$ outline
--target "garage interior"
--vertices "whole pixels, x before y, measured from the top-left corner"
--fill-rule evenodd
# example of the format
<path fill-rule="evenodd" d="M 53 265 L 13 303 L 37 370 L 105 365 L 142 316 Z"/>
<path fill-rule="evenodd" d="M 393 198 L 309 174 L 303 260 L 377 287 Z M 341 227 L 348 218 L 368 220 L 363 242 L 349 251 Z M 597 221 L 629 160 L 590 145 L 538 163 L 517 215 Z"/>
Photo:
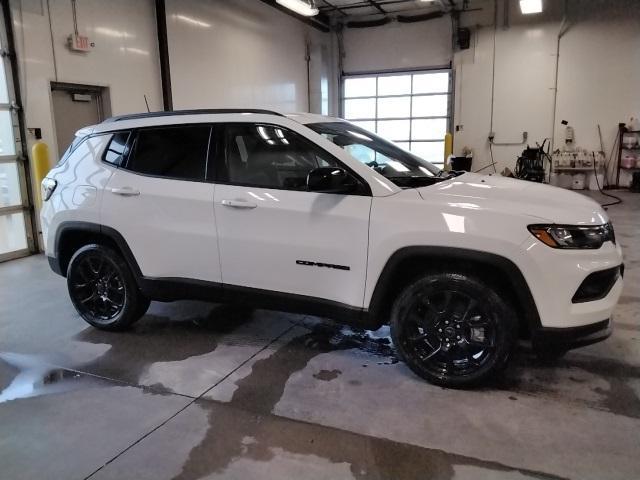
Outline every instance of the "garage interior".
<path fill-rule="evenodd" d="M 637 0 L 174 0 L 1 0 L 0 79 L 0 479 L 199 479 L 203 478 L 398 479 L 631 479 L 640 476 L 640 13 Z M 386 327 L 376 331 L 361 330 L 311 316 L 194 301 L 154 302 L 145 316 L 128 332 L 112 333 L 91 328 L 79 316 L 68 298 L 66 282 L 49 270 L 38 219 L 41 165 L 33 157 L 47 145 L 49 168 L 57 162 L 79 128 L 119 114 L 206 108 L 257 108 L 285 112 L 307 112 L 346 119 L 391 140 L 440 167 L 516 177 L 572 189 L 605 205 L 625 254 L 624 290 L 613 316 L 614 334 L 604 342 L 574 350 L 558 361 L 542 361 L 524 341 L 507 371 L 491 384 L 472 390 L 445 389 L 422 381 L 399 360 Z M 526 13 L 528 7 L 540 3 L 541 12 Z M 309 17 L 291 9 L 314 10 Z"/>

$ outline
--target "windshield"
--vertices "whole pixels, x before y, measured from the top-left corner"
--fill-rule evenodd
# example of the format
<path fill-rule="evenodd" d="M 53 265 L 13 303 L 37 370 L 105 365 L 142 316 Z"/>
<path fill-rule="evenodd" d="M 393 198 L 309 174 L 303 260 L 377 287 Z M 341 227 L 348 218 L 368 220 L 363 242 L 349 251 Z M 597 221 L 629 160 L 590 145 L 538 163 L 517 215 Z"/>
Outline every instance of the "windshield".
<path fill-rule="evenodd" d="M 306 126 L 330 140 L 337 145 L 345 149 L 349 154 L 362 163 L 370 167 L 390 180 L 400 187 L 410 187 L 422 185 L 429 185 L 441 180 L 444 172 L 432 164 L 401 148 L 393 143 L 352 124 L 344 122 L 332 122 L 328 123 L 321 123 L 307 124 Z"/>

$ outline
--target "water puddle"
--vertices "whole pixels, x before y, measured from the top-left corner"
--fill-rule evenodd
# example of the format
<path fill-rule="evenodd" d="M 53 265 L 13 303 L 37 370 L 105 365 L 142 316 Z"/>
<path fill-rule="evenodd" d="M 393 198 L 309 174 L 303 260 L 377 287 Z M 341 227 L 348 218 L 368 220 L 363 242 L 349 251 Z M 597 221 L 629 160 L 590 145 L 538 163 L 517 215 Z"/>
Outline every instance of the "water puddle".
<path fill-rule="evenodd" d="M 81 388 L 104 384 L 101 380 L 75 372 L 54 367 L 44 362 L 42 358 L 35 356 L 13 353 L 0 353 L 0 360 L 14 372 L 15 376 L 5 384 L 4 388 L 0 392 L 0 404 L 15 400 L 67 392 Z"/>

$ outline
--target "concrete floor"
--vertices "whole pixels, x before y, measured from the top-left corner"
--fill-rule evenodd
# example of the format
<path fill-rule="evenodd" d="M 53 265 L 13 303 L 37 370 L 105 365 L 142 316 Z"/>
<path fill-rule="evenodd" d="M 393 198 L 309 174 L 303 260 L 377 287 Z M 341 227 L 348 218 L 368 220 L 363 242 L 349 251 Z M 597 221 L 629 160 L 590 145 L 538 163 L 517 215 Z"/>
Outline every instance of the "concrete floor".
<path fill-rule="evenodd" d="M 531 353 L 521 348 L 503 381 L 476 391 L 451 391 L 424 383 L 397 361 L 385 329 L 375 332 L 352 331 L 314 318 L 259 310 L 249 314 L 240 309 L 195 302 L 153 303 L 147 315 L 128 333 L 106 333 L 88 327 L 75 312 L 67 297 L 65 280 L 51 273 L 42 255 L 0 264 L 0 477 L 4 479 L 197 479 L 201 478 L 408 479 L 525 479 L 529 478 L 628 479 L 640 477 L 640 195 L 626 193 L 623 205 L 609 208 L 626 259 L 625 289 L 615 316 L 616 331 L 608 341 L 572 352 L 554 366 L 539 364 Z"/>

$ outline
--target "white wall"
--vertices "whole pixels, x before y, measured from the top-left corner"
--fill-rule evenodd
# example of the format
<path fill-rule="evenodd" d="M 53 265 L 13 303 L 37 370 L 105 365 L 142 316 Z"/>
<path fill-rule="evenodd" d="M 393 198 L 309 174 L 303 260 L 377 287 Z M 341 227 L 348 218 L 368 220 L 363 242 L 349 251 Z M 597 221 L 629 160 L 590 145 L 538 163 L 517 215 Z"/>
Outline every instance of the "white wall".
<path fill-rule="evenodd" d="M 633 0 L 620 0 L 608 3 L 618 4 L 601 11 L 585 10 L 570 11 L 570 28 L 561 41 L 556 132 L 556 140 L 564 140 L 559 120 L 566 119 L 575 129 L 577 143 L 591 150 L 600 150 L 596 124 L 601 124 L 607 155 L 611 150 L 619 122 L 629 122 L 630 117 L 638 118 L 640 114 L 640 4 Z M 620 183 L 626 185 L 631 179 L 627 171 L 622 173 Z M 604 1 L 591 2 L 599 5 L 606 6 Z"/>
<path fill-rule="evenodd" d="M 52 156 L 57 150 L 50 89 L 50 81 L 87 84 L 110 87 L 111 111 L 114 115 L 145 110 L 143 95 L 147 95 L 151 108 L 162 108 L 154 5 L 152 0 L 108 0 L 77 0 L 77 14 L 79 33 L 88 36 L 95 46 L 90 53 L 73 53 L 66 46 L 67 37 L 74 31 L 70 0 L 50 0 L 51 12 L 51 32 L 46 0 L 11 0 L 27 127 L 41 127 L 44 141 L 51 147 Z"/>
<path fill-rule="evenodd" d="M 531 145 L 553 135 L 553 104 L 557 38 L 563 14 L 563 0 L 546 0 L 544 14 L 528 16 L 521 15 L 517 0 L 509 0 L 509 23 L 504 25 L 503 0 L 498 0 L 498 24 L 495 30 L 495 73 L 493 126 L 491 126 L 491 96 L 494 38 L 494 1 L 474 0 L 470 6 L 483 10 L 461 15 L 461 24 L 472 29 L 471 49 L 454 53 L 451 49 L 450 20 L 446 18 L 408 25 L 396 24 L 364 29 L 346 29 L 344 35 L 346 56 L 343 69 L 348 72 L 439 66 L 453 58 L 455 74 L 454 123 L 463 129 L 454 133 L 454 152 L 459 153 L 465 145 L 475 152 L 473 169 L 478 169 L 490 163 L 488 134 L 493 129 L 496 142 L 518 142 L 527 130 Z M 555 126 L 556 148 L 562 145 L 564 133 L 560 121 L 566 118 L 575 129 L 577 145 L 592 150 L 600 150 L 597 123 L 601 125 L 607 154 L 612 147 L 618 123 L 640 115 L 640 11 L 637 0 L 569 0 L 569 28 L 561 41 L 559 64 L 557 110 Z M 516 158 L 525 146 L 494 146 L 493 152 L 499 172 L 505 167 L 514 168 Z"/>
<path fill-rule="evenodd" d="M 596 151 L 601 149 L 596 125 L 601 124 L 607 155 L 611 150 L 617 131 L 617 124 L 640 114 L 640 96 L 637 89 L 640 84 L 640 11 L 635 0 L 593 0 L 569 1 L 567 29 L 560 42 L 556 120 L 553 125 L 553 104 L 557 41 L 563 15 L 562 2 L 545 2 L 545 14 L 527 17 L 521 15 L 516 0 L 510 0 L 510 26 L 504 28 L 500 3 L 498 27 L 495 32 L 495 91 L 493 128 L 497 141 L 518 141 L 523 131 L 528 131 L 531 145 L 555 134 L 555 148 L 560 148 L 564 141 L 564 128 L 560 123 L 564 118 L 575 128 L 577 146 Z M 467 145 L 475 150 L 474 169 L 489 163 L 488 134 L 491 129 L 489 116 L 485 112 L 490 111 L 491 69 L 493 54 L 494 29 L 486 20 L 478 29 L 476 19 L 462 18 L 475 27 L 474 48 L 456 54 L 454 63 L 458 77 L 456 92 L 456 124 L 463 125 L 463 131 L 455 135 L 455 152 Z M 498 171 L 505 167 L 512 168 L 523 146 L 504 147 L 496 146 L 493 151 Z"/>
<path fill-rule="evenodd" d="M 508 27 L 503 24 L 503 11 L 499 2 L 497 29 L 493 25 L 493 2 L 486 2 L 484 11 L 474 15 L 462 16 L 463 25 L 474 25 L 471 49 L 455 53 L 456 89 L 454 123 L 463 129 L 454 134 L 454 152 L 459 153 L 464 145 L 474 150 L 474 170 L 490 164 L 490 155 L 488 137 L 490 130 L 495 133 L 495 143 L 517 143 L 522 141 L 522 132 L 527 131 L 530 145 L 551 136 L 551 119 L 553 112 L 553 84 L 555 76 L 555 54 L 561 14 L 558 10 L 562 2 L 546 2 L 545 14 L 527 17 L 521 15 L 517 0 L 510 4 L 510 19 Z M 505 167 L 514 168 L 516 159 L 526 145 L 510 146 L 493 146 L 493 155 L 499 172 Z M 492 78 L 494 78 L 493 123 L 491 121 L 491 100 Z M 492 77 L 494 54 L 494 37 L 495 41 L 495 77 Z M 493 168 L 487 168 L 484 173 L 493 172 Z"/>
<path fill-rule="evenodd" d="M 242 107 L 265 108 L 288 112 L 310 110 L 307 82 L 306 41 L 311 43 L 312 77 L 312 112 L 323 112 L 322 98 L 328 111 L 328 86 L 332 81 L 331 37 L 259 1 L 253 0 L 207 0 L 167 0 L 167 19 L 174 108 L 201 108 Z"/>

